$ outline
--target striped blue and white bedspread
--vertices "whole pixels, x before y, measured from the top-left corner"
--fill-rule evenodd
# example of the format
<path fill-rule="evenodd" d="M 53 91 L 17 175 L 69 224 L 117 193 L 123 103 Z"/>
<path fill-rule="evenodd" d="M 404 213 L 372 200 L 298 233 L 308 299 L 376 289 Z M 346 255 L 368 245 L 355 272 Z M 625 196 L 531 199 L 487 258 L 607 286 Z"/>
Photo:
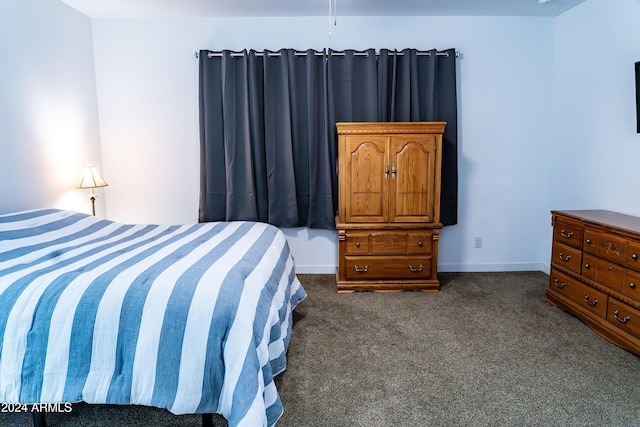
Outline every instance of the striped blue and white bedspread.
<path fill-rule="evenodd" d="M 275 424 L 282 412 L 282 405 L 272 378 L 286 368 L 286 353 L 292 328 L 292 310 L 307 295 L 295 275 L 294 266 L 284 234 L 268 224 L 248 222 L 227 222 L 184 225 L 128 225 L 100 219 L 85 214 L 49 209 L 0 216 L 0 401 L 10 403 L 44 403 L 77 402 L 145 405 L 166 408 L 174 414 L 197 413 L 221 413 L 231 425 L 258 426 Z"/>

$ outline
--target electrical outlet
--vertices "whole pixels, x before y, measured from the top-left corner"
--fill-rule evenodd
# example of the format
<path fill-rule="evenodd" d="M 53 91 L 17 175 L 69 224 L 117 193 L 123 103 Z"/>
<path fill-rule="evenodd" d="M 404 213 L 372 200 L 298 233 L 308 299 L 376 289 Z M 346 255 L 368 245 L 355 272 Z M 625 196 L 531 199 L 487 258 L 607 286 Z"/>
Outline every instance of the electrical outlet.
<path fill-rule="evenodd" d="M 477 248 L 482 248 L 482 237 L 475 237 L 474 240 L 474 247 Z"/>

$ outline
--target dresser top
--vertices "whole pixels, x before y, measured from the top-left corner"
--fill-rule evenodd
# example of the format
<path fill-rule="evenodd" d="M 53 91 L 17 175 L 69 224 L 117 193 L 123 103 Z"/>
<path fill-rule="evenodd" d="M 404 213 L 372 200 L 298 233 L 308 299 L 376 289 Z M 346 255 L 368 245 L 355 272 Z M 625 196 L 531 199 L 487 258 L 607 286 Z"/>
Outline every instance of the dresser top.
<path fill-rule="evenodd" d="M 601 226 L 622 229 L 634 233 L 640 234 L 640 218 L 633 216 L 605 210 L 555 210 L 551 212 L 554 215 L 564 215 L 588 223 L 595 223 Z"/>

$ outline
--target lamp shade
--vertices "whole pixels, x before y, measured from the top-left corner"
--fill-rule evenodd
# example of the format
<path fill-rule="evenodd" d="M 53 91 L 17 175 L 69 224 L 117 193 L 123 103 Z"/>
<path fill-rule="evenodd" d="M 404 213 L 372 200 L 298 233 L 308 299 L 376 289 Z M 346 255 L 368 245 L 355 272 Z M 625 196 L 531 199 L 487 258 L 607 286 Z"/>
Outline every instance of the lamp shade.
<path fill-rule="evenodd" d="M 89 165 L 84 167 L 82 171 L 82 176 L 78 188 L 91 188 L 104 187 L 108 185 L 103 179 L 97 171 L 97 167 L 93 165 Z"/>

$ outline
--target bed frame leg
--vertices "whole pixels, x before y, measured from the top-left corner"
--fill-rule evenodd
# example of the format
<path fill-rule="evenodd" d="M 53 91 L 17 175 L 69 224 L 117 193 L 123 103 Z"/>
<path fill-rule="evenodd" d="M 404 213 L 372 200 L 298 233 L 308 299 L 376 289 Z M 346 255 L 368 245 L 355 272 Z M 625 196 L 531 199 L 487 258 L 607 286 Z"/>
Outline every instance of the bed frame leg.
<path fill-rule="evenodd" d="M 211 413 L 203 413 L 202 416 L 202 426 L 205 427 L 213 427 L 213 418 Z"/>
<path fill-rule="evenodd" d="M 35 412 L 32 412 L 33 422 L 34 427 L 47 427 L 45 416 L 45 413 L 37 411 L 33 411 Z"/>

